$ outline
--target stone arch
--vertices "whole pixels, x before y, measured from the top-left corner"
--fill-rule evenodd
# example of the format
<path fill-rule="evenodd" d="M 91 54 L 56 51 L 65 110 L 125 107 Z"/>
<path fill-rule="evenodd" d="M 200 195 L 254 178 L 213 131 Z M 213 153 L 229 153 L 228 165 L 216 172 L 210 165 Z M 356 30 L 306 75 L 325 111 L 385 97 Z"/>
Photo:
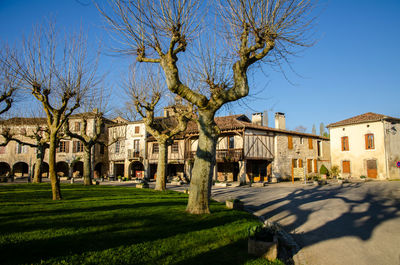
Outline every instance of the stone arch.
<path fill-rule="evenodd" d="M 42 178 L 44 177 L 48 178 L 49 176 L 49 167 L 48 163 L 44 162 L 42 162 L 41 168 Z M 35 172 L 35 168 L 36 164 L 34 164 L 32 170 L 32 175 L 34 174 L 33 172 Z"/>
<path fill-rule="evenodd" d="M 69 175 L 69 168 L 68 164 L 64 161 L 60 161 L 56 163 L 56 172 L 57 176 L 62 177 L 68 177 Z"/>
<path fill-rule="evenodd" d="M 0 176 L 6 176 L 10 175 L 11 168 L 9 164 L 5 162 L 0 162 Z"/>
<path fill-rule="evenodd" d="M 94 178 L 101 178 L 104 174 L 104 164 L 101 162 L 100 162 L 96 164 L 94 170 Z"/>
<path fill-rule="evenodd" d="M 137 161 L 133 161 L 129 166 L 129 176 L 132 178 L 144 178 L 144 166 L 141 162 Z"/>
<path fill-rule="evenodd" d="M 73 173 L 73 177 L 83 177 L 83 162 L 81 161 L 77 161 L 72 165 L 73 171 L 72 171 Z"/>
<path fill-rule="evenodd" d="M 28 176 L 29 172 L 29 167 L 27 163 L 23 162 L 18 162 L 13 165 L 13 169 L 12 171 L 14 175 L 14 176 L 19 177 L 23 177 Z"/>

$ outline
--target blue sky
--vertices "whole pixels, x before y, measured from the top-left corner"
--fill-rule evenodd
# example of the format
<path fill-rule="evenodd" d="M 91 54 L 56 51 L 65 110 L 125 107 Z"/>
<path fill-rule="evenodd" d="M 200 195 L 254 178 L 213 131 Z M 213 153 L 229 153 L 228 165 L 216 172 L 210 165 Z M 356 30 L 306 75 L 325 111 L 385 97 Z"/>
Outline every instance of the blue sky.
<path fill-rule="evenodd" d="M 400 1 L 396 0 L 375 1 L 369 0 L 334 0 L 326 1 L 320 0 L 321 11 L 316 29 L 317 43 L 292 60 L 291 66 L 296 72 L 286 71 L 286 79 L 283 74 L 265 66 L 262 71 L 268 75 L 259 73 L 254 76 L 254 89 L 264 89 L 260 95 L 263 99 L 251 100 L 252 110 L 239 107 L 229 110 L 235 113 L 247 113 L 268 110 L 270 123 L 272 126 L 273 112 L 285 112 L 288 130 L 300 125 L 305 126 L 310 133 L 314 123 L 318 130 L 320 121 L 327 124 L 370 111 L 400 118 L 399 96 L 400 90 L 400 50 L 398 46 L 400 42 Z M 80 25 L 89 30 L 89 38 L 94 44 L 101 40 L 105 47 L 110 44 L 110 36 L 103 30 L 104 22 L 90 0 L 0 0 L 0 40 L 16 44 L 23 33 L 28 34 L 33 24 L 41 22 L 51 14 L 56 17 L 57 25 L 64 27 L 68 30 L 76 30 Z M 103 57 L 101 70 L 110 72 L 109 81 L 117 83 L 129 62 L 128 58 L 112 57 Z M 121 99 L 117 97 L 113 99 L 115 105 L 120 103 Z"/>

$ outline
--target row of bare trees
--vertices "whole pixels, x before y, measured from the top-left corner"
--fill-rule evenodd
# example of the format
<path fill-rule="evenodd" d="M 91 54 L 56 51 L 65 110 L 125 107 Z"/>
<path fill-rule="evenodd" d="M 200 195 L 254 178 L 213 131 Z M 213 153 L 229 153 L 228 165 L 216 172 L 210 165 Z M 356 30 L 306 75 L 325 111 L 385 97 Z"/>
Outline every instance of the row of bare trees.
<path fill-rule="evenodd" d="M 288 60 L 290 55 L 296 54 L 299 48 L 310 46 L 310 33 L 312 28 L 314 3 L 310 0 L 226 0 L 212 1 L 188 0 L 109 0 L 107 6 L 97 6 L 113 31 L 114 37 L 120 39 L 118 50 L 122 53 L 134 56 L 139 63 L 157 65 L 163 71 L 166 85 L 169 91 L 183 98 L 198 110 L 197 123 L 199 131 L 199 142 L 193 169 L 187 211 L 194 214 L 209 213 L 209 204 L 212 174 L 215 163 L 216 146 L 219 130 L 214 120 L 215 115 L 222 106 L 245 97 L 249 94 L 248 71 L 267 64 L 279 65 Z M 189 75 L 198 83 L 202 84 L 200 89 L 191 86 L 183 80 Z M 145 106 L 151 105 L 158 99 L 154 96 Z M 202 45 L 211 40 L 216 40 L 210 45 Z"/>
<path fill-rule="evenodd" d="M 314 4 L 312 0 L 223 0 L 211 1 L 189 0 L 110 0 L 104 5 L 96 5 L 112 30 L 113 39 L 120 39 L 117 51 L 134 57 L 149 78 L 155 74 L 140 65 L 151 64 L 155 70 L 163 73 L 163 86 L 149 79 L 145 82 L 129 82 L 129 89 L 133 100 L 132 104 L 143 119 L 149 132 L 161 143 L 167 145 L 171 138 L 185 128 L 190 114 L 177 111 L 176 119 L 180 126 L 163 132 L 157 128 L 154 117 L 154 109 L 161 95 L 157 88 L 164 86 L 171 92 L 184 100 L 197 111 L 197 122 L 199 133 L 199 142 L 193 169 L 187 211 L 194 214 L 209 213 L 209 202 L 213 169 L 216 162 L 216 146 L 219 130 L 214 120 L 216 113 L 226 104 L 246 97 L 250 93 L 249 74 L 265 65 L 279 66 L 286 62 L 302 48 L 313 45 L 310 40 L 314 18 Z M 29 91 L 41 105 L 46 115 L 48 133 L 50 178 L 52 183 L 53 199 L 62 199 L 55 171 L 55 150 L 60 131 L 66 123 L 70 115 L 81 106 L 88 91 L 97 85 L 96 74 L 96 60 L 88 60 L 87 42 L 82 34 L 67 38 L 61 44 L 52 23 L 49 28 L 35 30 L 29 40 L 24 43 L 18 52 L 6 52 L 1 61 L 6 67 L 5 75 L 10 75 L 12 79 L 2 78 L 7 92 L 11 90 L 16 81 L 19 87 Z M 68 132 L 69 136 L 78 137 L 89 150 L 93 140 L 85 139 L 84 135 L 74 135 Z M 160 160 L 158 171 L 161 177 L 166 164 Z M 160 149 L 160 159 L 166 159 L 165 151 Z M 165 183 L 157 183 L 157 189 L 165 189 Z M 131 80 L 135 80 L 135 76 L 131 76 Z M 7 100 L 3 100 L 7 106 Z"/>
<path fill-rule="evenodd" d="M 67 136 L 77 138 L 83 142 L 88 155 L 84 156 L 84 166 L 85 184 L 89 184 L 90 178 L 90 150 L 99 136 L 99 129 L 92 135 L 88 135 L 83 131 L 79 134 L 71 133 L 68 128 L 69 118 L 73 112 L 79 110 L 87 102 L 92 102 L 91 96 L 97 92 L 99 79 L 97 72 L 97 60 L 92 58 L 88 51 L 88 43 L 84 33 L 72 34 L 67 34 L 64 38 L 59 35 L 54 21 L 42 26 L 35 27 L 29 37 L 23 40 L 22 45 L 17 48 L 6 48 L 1 57 L 2 74 L 3 94 L 6 105 L 5 111 L 9 109 L 16 90 L 29 92 L 38 103 L 45 114 L 45 123 L 25 137 L 34 138 L 36 142 L 23 141 L 8 131 L 3 129 L 2 135 L 6 142 L 13 141 L 36 148 L 38 152 L 38 160 L 35 166 L 35 181 L 40 181 L 40 172 L 45 150 L 49 149 L 49 175 L 51 183 L 53 200 L 62 199 L 59 180 L 56 175 L 56 149 L 61 138 Z M 102 127 L 101 113 L 97 113 L 96 120 L 98 128 Z M 83 124 L 82 129 L 86 129 L 87 117 L 81 116 Z"/>

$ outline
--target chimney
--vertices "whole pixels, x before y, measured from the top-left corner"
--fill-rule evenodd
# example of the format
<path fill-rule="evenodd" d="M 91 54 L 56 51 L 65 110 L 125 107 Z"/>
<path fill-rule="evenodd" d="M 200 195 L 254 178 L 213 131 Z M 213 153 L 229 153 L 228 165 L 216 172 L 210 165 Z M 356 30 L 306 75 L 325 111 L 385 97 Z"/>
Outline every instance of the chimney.
<path fill-rule="evenodd" d="M 284 130 L 286 129 L 285 126 L 285 114 L 280 112 L 276 112 L 278 113 L 275 113 L 275 127 L 276 129 L 280 129 Z"/>
<path fill-rule="evenodd" d="M 262 125 L 263 121 L 263 115 L 260 111 L 260 113 L 253 113 L 252 116 L 252 123 L 254 124 L 261 125 L 262 127 L 263 123 Z"/>
<path fill-rule="evenodd" d="M 264 111 L 263 114 L 262 124 L 263 126 L 267 126 L 268 128 L 268 111 Z"/>

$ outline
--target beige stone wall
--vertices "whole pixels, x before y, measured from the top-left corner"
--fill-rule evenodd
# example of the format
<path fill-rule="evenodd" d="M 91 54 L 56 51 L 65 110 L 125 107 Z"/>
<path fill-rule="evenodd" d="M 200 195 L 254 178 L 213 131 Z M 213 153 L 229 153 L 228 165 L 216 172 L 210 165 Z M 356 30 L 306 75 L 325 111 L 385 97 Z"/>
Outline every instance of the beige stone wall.
<path fill-rule="evenodd" d="M 314 164 L 317 159 L 317 168 L 319 172 L 320 163 L 318 161 L 322 160 L 323 156 L 318 157 L 317 152 L 317 141 L 326 142 L 326 140 L 323 140 L 312 138 L 312 149 L 309 148 L 309 137 L 303 136 L 292 135 L 293 143 L 293 149 L 288 148 L 288 134 L 277 134 L 275 137 L 275 149 L 274 158 L 272 166 L 273 176 L 277 178 L 291 179 L 292 175 L 292 159 L 302 160 L 304 169 L 307 175 L 307 160 L 312 158 L 312 173 L 314 173 Z M 326 149 L 326 144 L 322 144 L 325 146 Z M 299 167 L 299 161 L 298 164 Z"/>
<path fill-rule="evenodd" d="M 396 122 L 384 121 L 385 139 L 385 146 L 388 175 L 388 178 L 393 179 L 400 179 L 400 168 L 397 167 L 397 164 L 400 160 L 400 122 Z"/>
<path fill-rule="evenodd" d="M 336 165 L 343 169 L 343 161 L 350 161 L 350 174 L 342 174 L 342 177 L 354 177 L 358 178 L 362 175 L 367 176 L 367 168 L 366 166 L 367 160 L 377 160 L 377 179 L 386 179 L 387 176 L 385 156 L 384 129 L 382 121 L 377 122 L 374 122 L 350 125 L 331 128 L 330 127 L 331 150 L 331 157 L 332 165 Z M 366 150 L 365 145 L 365 135 L 370 133 L 374 133 L 374 140 L 375 148 L 371 150 Z M 342 151 L 341 142 L 341 137 L 347 136 L 349 140 L 349 151 Z"/>

